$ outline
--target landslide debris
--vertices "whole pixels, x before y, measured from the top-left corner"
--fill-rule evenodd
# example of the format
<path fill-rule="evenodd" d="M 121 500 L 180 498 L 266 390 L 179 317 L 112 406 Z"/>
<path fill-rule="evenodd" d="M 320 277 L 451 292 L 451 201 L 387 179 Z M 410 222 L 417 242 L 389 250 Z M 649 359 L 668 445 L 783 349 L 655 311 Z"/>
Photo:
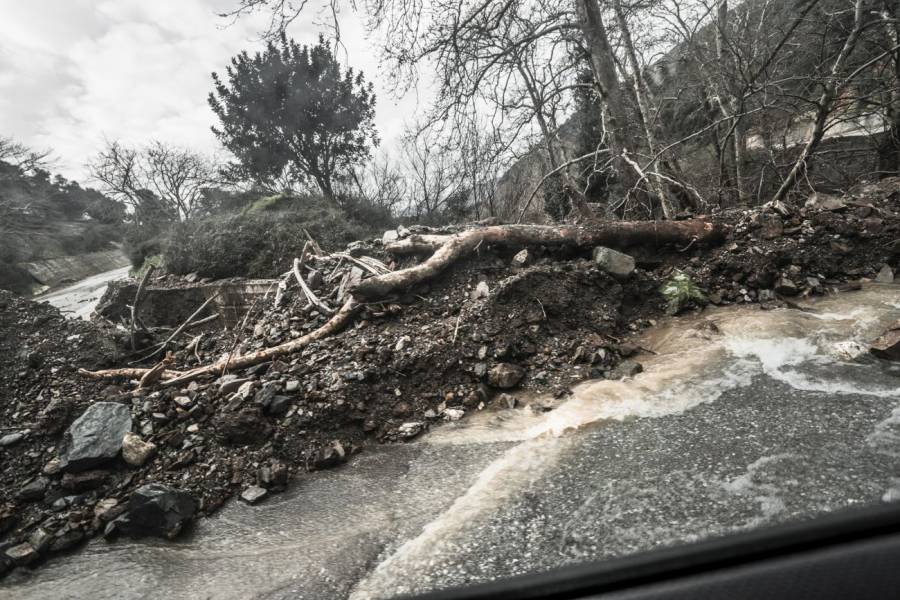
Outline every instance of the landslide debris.
<path fill-rule="evenodd" d="M 104 382 L 78 376 L 76 369 L 126 365 L 121 334 L 107 325 L 64 320 L 54 309 L 0 291 L 0 573 L 39 561 L 100 534 L 173 536 L 235 495 L 252 505 L 279 491 L 306 472 L 340 465 L 368 444 L 407 441 L 440 424 L 482 409 L 547 411 L 553 403 L 526 400 L 523 390 L 563 398 L 573 383 L 588 378 L 636 376 L 642 370 L 639 348 L 628 342 L 630 335 L 654 324 L 666 313 L 699 308 L 704 304 L 758 303 L 765 308 L 791 303 L 800 297 L 856 287 L 862 279 L 892 279 L 900 259 L 900 183 L 896 179 L 858 188 L 843 198 L 814 197 L 805 205 L 729 211 L 714 217 L 733 226 L 725 243 L 713 248 L 692 244 L 663 252 L 636 247 L 614 250 L 535 247 L 502 249 L 484 245 L 433 279 L 385 300 L 364 305 L 348 328 L 280 359 L 180 385 L 139 388 L 131 381 Z M 174 341 L 172 368 L 182 370 L 298 338 L 322 326 L 332 316 L 287 277 L 284 286 L 252 307 L 242 327 L 222 332 L 213 322 Z M 362 268 L 348 257 L 323 264 L 313 262 L 302 271 L 306 287 L 326 305 L 336 306 L 348 278 L 363 276 Z M 414 264 L 422 258 L 389 255 L 381 239 L 351 244 L 345 256 L 365 262 L 367 256 L 396 269 Z M 114 287 L 107 306 L 127 304 L 133 294 Z M 662 290 L 674 283 L 682 291 L 675 306 Z M 386 233 L 385 241 L 403 240 L 410 230 Z M 163 287 L 177 292 L 180 279 L 167 276 Z"/>

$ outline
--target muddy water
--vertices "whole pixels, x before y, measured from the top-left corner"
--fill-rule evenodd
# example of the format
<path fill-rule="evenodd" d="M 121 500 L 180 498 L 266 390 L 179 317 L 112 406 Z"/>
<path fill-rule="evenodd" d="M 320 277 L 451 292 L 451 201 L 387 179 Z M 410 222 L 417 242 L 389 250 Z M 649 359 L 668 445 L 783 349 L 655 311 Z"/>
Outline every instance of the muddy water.
<path fill-rule="evenodd" d="M 67 318 L 88 319 L 106 290 L 108 285 L 112 281 L 127 279 L 131 267 L 127 266 L 94 275 L 63 288 L 42 295 L 36 300 L 48 303 L 59 309 Z"/>
<path fill-rule="evenodd" d="M 460 424 L 448 425 L 411 444 L 378 448 L 335 471 L 319 473 L 258 508 L 232 503 L 213 518 L 200 522 L 191 536 L 175 545 L 151 542 L 93 542 L 78 554 L 53 561 L 31 574 L 18 573 L 0 584 L 0 598 L 377 598 L 485 580 L 628 553 L 787 520 L 798 519 L 852 505 L 900 499 L 900 373 L 890 365 L 867 358 L 851 362 L 848 356 L 900 316 L 900 287 L 872 286 L 863 291 L 820 301 L 810 311 L 734 308 L 677 320 L 647 336 L 642 345 L 659 353 L 644 360 L 646 372 L 627 382 L 587 382 L 555 410 L 541 414 L 525 409 L 480 413 Z"/>

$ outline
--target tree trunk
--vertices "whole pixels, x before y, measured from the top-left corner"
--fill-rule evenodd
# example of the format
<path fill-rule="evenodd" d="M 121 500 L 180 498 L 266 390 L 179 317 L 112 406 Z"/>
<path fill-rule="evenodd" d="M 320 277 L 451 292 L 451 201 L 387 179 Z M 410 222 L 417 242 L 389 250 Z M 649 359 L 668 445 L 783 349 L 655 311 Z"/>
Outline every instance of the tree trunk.
<path fill-rule="evenodd" d="M 638 180 L 622 159 L 623 153 L 629 149 L 629 137 L 626 132 L 627 126 L 627 113 L 625 101 L 618 78 L 614 52 L 610 45 L 601 10 L 597 0 L 575 0 L 576 13 L 589 55 L 591 68 L 603 103 L 604 111 L 603 119 L 608 133 L 608 143 L 614 167 L 618 170 L 618 184 L 612 189 L 623 196 L 630 187 L 629 182 L 633 183 Z"/>
<path fill-rule="evenodd" d="M 796 185 L 800 177 L 807 168 L 809 159 L 816 150 L 824 137 L 827 121 L 832 112 L 836 99 L 850 79 L 840 77 L 841 73 L 848 58 L 855 48 L 862 31 L 865 5 L 865 0 L 856 0 L 854 14 L 854 26 L 833 64 L 828 78 L 824 84 L 824 89 L 817 103 L 817 110 L 812 134 L 794 165 L 771 201 L 776 204 L 783 201 L 787 195 Z"/>
<path fill-rule="evenodd" d="M 631 35 L 620 0 L 613 0 L 613 6 L 629 65 L 632 71 L 633 86 L 640 119 L 643 127 L 649 153 L 653 157 L 657 156 L 659 147 L 650 117 L 649 103 L 650 93 L 643 76 Z M 673 215 L 674 211 L 669 201 L 665 182 L 657 175 L 650 174 L 650 184 L 658 198 L 665 219 L 670 219 Z M 659 168 L 651 164 L 651 168 L 655 171 Z"/>

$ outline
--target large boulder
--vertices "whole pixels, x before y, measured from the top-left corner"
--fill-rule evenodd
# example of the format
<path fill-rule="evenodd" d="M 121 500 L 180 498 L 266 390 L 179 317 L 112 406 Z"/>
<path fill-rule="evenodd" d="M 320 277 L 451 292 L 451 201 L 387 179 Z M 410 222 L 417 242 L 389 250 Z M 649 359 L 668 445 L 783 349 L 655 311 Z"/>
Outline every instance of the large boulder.
<path fill-rule="evenodd" d="M 107 533 L 122 533 L 134 537 L 153 536 L 171 539 L 175 538 L 193 518 L 197 508 L 197 503 L 190 494 L 158 483 L 150 483 L 139 488 L 133 493 L 125 512 L 108 526 Z"/>
<path fill-rule="evenodd" d="M 130 408 L 122 404 L 107 402 L 99 402 L 92 405 L 77 419 L 72 423 L 66 432 L 60 445 L 59 454 L 61 470 L 71 472 L 86 471 L 116 457 L 121 450 L 124 436 L 131 430 L 132 421 Z"/>

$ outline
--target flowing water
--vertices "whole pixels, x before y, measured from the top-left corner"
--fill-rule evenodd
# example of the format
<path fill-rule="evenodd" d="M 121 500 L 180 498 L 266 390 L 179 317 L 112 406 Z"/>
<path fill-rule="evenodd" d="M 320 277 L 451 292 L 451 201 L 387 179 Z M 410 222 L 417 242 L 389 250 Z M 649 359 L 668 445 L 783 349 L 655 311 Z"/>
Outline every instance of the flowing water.
<path fill-rule="evenodd" d="M 379 598 L 487 580 L 625 554 L 787 520 L 798 519 L 849 506 L 900 499 L 900 374 L 896 366 L 866 357 L 849 358 L 900 316 L 900 286 L 872 286 L 862 291 L 821 300 L 808 312 L 785 309 L 762 311 L 755 307 L 720 309 L 676 320 L 648 334 L 641 344 L 659 353 L 644 360 L 645 372 L 631 380 L 586 382 L 555 410 L 540 414 L 527 409 L 483 411 L 460 423 L 441 427 L 413 443 L 371 449 L 340 469 L 317 473 L 258 507 L 233 502 L 215 516 L 199 522 L 189 537 L 174 544 L 150 541 L 95 541 L 74 555 L 53 560 L 32 573 L 16 573 L 0 584 L 0 598 Z"/>

